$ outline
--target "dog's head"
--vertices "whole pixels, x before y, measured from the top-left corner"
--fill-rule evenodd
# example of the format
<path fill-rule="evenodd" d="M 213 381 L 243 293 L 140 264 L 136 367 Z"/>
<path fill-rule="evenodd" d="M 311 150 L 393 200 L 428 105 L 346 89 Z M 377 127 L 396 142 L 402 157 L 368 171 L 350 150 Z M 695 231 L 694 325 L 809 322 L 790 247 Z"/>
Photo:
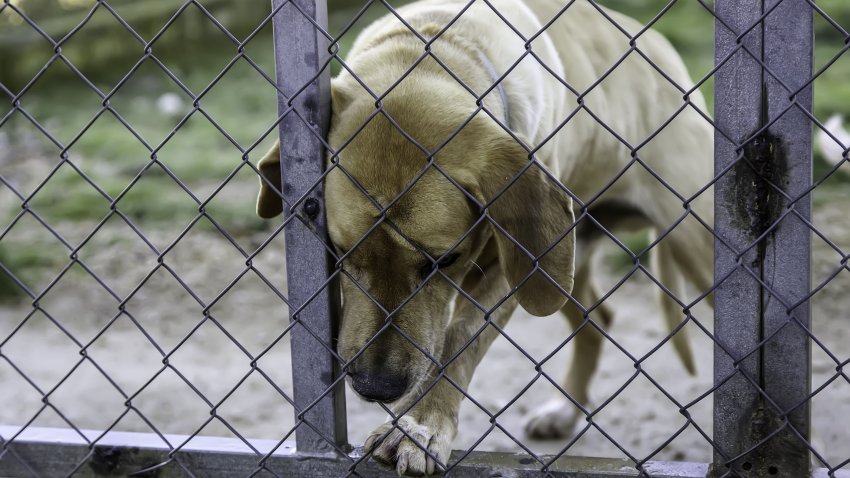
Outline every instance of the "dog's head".
<path fill-rule="evenodd" d="M 468 121 L 474 110 L 474 100 L 455 85 L 434 80 L 424 84 L 401 84 L 383 100 L 383 113 L 375 113 L 375 99 L 349 96 L 340 84 L 333 83 L 333 113 L 328 142 L 339 154 L 329 158 L 324 192 L 330 238 L 339 254 L 344 256 L 342 280 L 343 306 L 338 353 L 350 362 L 348 370 L 353 388 L 366 399 L 391 402 L 417 387 L 440 356 L 454 304 L 465 279 L 485 259 L 482 254 L 485 249 L 497 251 L 499 267 L 512 288 L 521 285 L 514 296 L 529 313 L 540 316 L 551 314 L 562 307 L 572 286 L 574 241 L 572 204 L 569 196 L 536 164 L 529 164 L 529 152 L 483 112 Z M 258 213 L 268 216 L 280 211 L 280 197 L 264 185 L 259 198 Z M 274 149 L 261 163 L 261 172 L 279 184 L 279 155 Z M 437 151 L 430 165 L 428 151 Z"/>

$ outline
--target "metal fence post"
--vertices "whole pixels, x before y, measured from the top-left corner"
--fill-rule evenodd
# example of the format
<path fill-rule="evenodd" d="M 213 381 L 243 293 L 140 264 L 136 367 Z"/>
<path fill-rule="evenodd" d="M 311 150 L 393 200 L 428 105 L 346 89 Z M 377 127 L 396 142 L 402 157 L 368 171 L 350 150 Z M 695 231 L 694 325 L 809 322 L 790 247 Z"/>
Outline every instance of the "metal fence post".
<path fill-rule="evenodd" d="M 747 265 L 757 265 L 756 250 L 751 250 L 739 257 L 737 251 L 744 250 L 753 239 L 749 231 L 741 230 L 736 221 L 739 204 L 735 197 L 743 172 L 737 167 L 719 178 L 715 186 L 715 230 L 720 239 L 715 240 L 715 281 L 720 283 L 715 291 L 715 382 L 722 382 L 736 369 L 757 378 L 761 359 L 756 353 L 742 360 L 744 355 L 757 346 L 760 330 L 760 291 L 758 282 L 738 266 L 739 261 Z M 762 0 L 717 0 L 715 4 L 715 61 L 718 65 L 725 61 L 715 75 L 715 119 L 718 130 L 715 134 L 715 176 L 719 175 L 738 160 L 738 147 L 758 129 L 760 120 L 762 73 L 759 63 L 762 45 L 762 32 L 755 30 L 738 39 L 739 34 L 757 22 L 761 14 Z M 714 392 L 714 476 L 722 476 L 728 470 L 724 465 L 752 446 L 753 442 L 745 428 L 749 411 L 758 402 L 758 393 L 741 374 L 736 374 Z"/>
<path fill-rule="evenodd" d="M 272 0 L 275 15 L 273 20 L 278 88 L 285 94 L 279 96 L 279 114 L 285 115 L 280 124 L 282 192 L 286 201 L 284 211 L 286 220 L 295 215 L 285 229 L 290 320 L 296 323 L 291 332 L 292 373 L 296 411 L 296 440 L 299 453 L 327 453 L 347 444 L 347 436 L 343 382 L 328 390 L 340 374 L 339 365 L 330 351 L 334 348 L 335 324 L 335 301 L 339 294 L 333 283 L 328 284 L 329 270 L 327 247 L 320 238 L 326 237 L 326 231 L 321 176 L 324 166 L 325 151 L 322 142 L 327 130 L 330 113 L 330 73 L 326 63 L 329 56 L 327 40 L 317 26 L 327 30 L 327 9 L 325 0 Z"/>
<path fill-rule="evenodd" d="M 810 196 L 799 197 L 811 184 L 811 124 L 800 108 L 811 111 L 812 25 L 812 9 L 805 0 L 786 0 L 777 6 L 778 0 L 716 0 L 716 64 L 721 65 L 716 76 L 715 116 L 718 127 L 715 142 L 715 173 L 721 176 L 715 187 L 715 276 L 719 285 L 715 293 L 715 362 L 714 431 L 715 451 L 713 476 L 778 477 L 798 478 L 810 475 L 809 435 L 810 346 L 806 329 L 810 328 L 809 303 L 803 300 L 810 291 L 810 231 L 801 218 L 810 218 Z"/>
<path fill-rule="evenodd" d="M 776 121 L 769 128 L 775 159 L 782 164 L 772 173 L 772 180 L 784 190 L 787 198 L 779 197 L 782 213 L 787 215 L 766 242 L 763 275 L 776 292 L 776 296 L 765 294 L 763 302 L 765 336 L 776 334 L 763 348 L 765 390 L 780 409 L 788 413 L 780 418 L 786 426 L 769 442 L 771 462 L 767 464 L 769 473 L 773 466 L 783 476 L 805 476 L 811 469 L 809 443 L 810 439 L 811 345 L 811 303 L 807 299 L 811 289 L 811 193 L 807 192 L 812 183 L 812 124 L 807 114 L 813 111 L 812 69 L 814 51 L 813 10 L 807 0 L 766 0 L 764 8 L 774 10 L 765 20 L 764 50 L 766 67 L 773 75 L 765 75 L 766 108 L 768 121 Z"/>

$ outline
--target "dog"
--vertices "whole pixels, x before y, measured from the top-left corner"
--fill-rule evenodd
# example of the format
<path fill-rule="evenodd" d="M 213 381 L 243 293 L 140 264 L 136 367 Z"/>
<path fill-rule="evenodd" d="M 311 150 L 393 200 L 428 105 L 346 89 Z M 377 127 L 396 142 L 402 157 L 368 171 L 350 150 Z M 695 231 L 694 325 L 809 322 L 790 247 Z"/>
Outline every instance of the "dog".
<path fill-rule="evenodd" d="M 604 331 L 614 316 L 594 280 L 593 257 L 598 245 L 611 240 L 605 231 L 650 228 L 660 240 L 652 247 L 651 271 L 670 293 L 662 293 L 661 312 L 672 332 L 683 322 L 682 306 L 670 295 L 682 297 L 687 283 L 703 291 L 711 289 L 713 238 L 699 220 L 713 225 L 712 190 L 696 195 L 713 177 L 713 133 L 700 92 L 683 93 L 694 84 L 679 56 L 667 40 L 651 29 L 640 34 L 630 54 L 628 35 L 642 31 L 642 25 L 625 15 L 579 0 L 564 10 L 565 0 L 493 0 L 469 4 L 466 0 L 421 0 L 397 9 L 400 19 L 391 13 L 362 30 L 346 59 L 347 68 L 331 80 L 332 110 L 324 194 L 329 236 L 342 260 L 341 286 L 343 301 L 337 353 L 345 360 L 350 387 L 365 400 L 384 402 L 401 418 L 375 429 L 363 446 L 376 458 L 395 466 L 399 474 L 430 474 L 446 466 L 456 432 L 459 407 L 477 364 L 517 307 L 536 317 L 562 312 L 576 331 L 572 363 L 556 398 L 541 406 L 525 427 L 528 435 L 538 438 L 567 437 L 581 414 L 576 405 L 587 406 L 589 385 L 601 352 Z M 256 212 L 264 218 L 281 213 L 279 151 L 277 145 L 258 163 L 262 177 Z M 684 328 L 669 339 L 689 372 L 696 370 Z"/>
<path fill-rule="evenodd" d="M 838 166 L 845 156 L 846 149 L 850 147 L 850 134 L 843 125 L 843 116 L 837 114 L 831 116 L 824 124 L 824 129 L 818 129 L 816 137 L 819 151 L 828 164 L 833 167 Z"/>

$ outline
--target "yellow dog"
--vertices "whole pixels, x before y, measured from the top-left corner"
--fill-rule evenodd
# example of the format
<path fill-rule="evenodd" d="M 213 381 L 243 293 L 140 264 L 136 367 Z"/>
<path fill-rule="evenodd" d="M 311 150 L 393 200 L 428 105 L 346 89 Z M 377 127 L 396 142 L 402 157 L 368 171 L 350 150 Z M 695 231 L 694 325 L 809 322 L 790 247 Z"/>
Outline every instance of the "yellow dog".
<path fill-rule="evenodd" d="M 491 325 L 475 336 L 487 319 L 502 327 L 518 305 L 536 317 L 562 311 L 575 328 L 583 323 L 584 315 L 567 294 L 589 309 L 602 295 L 591 279 L 593 247 L 606 237 L 594 221 L 608 228 L 639 227 L 663 231 L 678 225 L 653 248 L 653 272 L 675 294 L 682 294 L 683 279 L 706 291 L 712 282 L 712 237 L 693 217 L 677 222 L 687 212 L 669 186 L 687 199 L 712 178 L 713 139 L 711 126 L 695 109 L 707 110 L 700 92 L 691 92 L 687 107 L 682 92 L 652 66 L 647 57 L 674 82 L 688 89 L 693 84 L 678 54 L 664 38 L 652 31 L 643 32 L 629 55 L 629 38 L 591 3 L 579 0 L 562 12 L 564 0 L 496 0 L 468 5 L 466 0 L 424 0 L 398 9 L 398 14 L 431 44 L 428 56 L 424 42 L 391 14 L 362 31 L 346 60 L 360 81 L 345 70 L 332 80 L 332 116 L 328 142 L 339 154 L 339 166 L 326 176 L 325 197 L 330 238 L 344 260 L 342 321 L 337 351 L 347 361 L 350 386 L 365 399 L 388 403 L 397 412 L 416 402 L 399 423 L 405 435 L 388 423 L 373 432 L 365 445 L 377 458 L 396 465 L 399 473 L 430 474 L 447 462 L 455 433 L 460 402 L 478 363 L 497 333 Z M 562 386 L 578 403 L 587 404 L 589 383 L 598 361 L 603 337 L 588 324 L 575 338 L 574 359 Z M 576 406 L 560 394 L 534 414 L 526 430 L 540 439 L 568 436 L 577 418 Z M 267 218 L 281 213 L 281 198 L 262 182 L 257 214 Z M 707 224 L 712 224 L 711 191 L 688 204 Z M 682 320 L 681 306 L 664 294 L 661 304 L 670 329 Z M 683 330 L 671 340 L 689 372 L 695 365 Z M 277 146 L 260 162 L 261 171 L 270 178 L 280 177 Z M 606 14 L 631 35 L 642 29 L 636 21 L 606 9 Z M 610 322 L 611 312 L 602 304 L 589 315 L 604 327 Z M 445 376 L 424 397 L 420 397 L 448 361 Z M 383 99 L 381 112 L 361 82 Z M 466 295 L 488 310 L 500 303 L 487 317 Z M 590 205 L 581 211 L 571 194 Z M 391 204 L 384 219 L 379 210 Z"/>

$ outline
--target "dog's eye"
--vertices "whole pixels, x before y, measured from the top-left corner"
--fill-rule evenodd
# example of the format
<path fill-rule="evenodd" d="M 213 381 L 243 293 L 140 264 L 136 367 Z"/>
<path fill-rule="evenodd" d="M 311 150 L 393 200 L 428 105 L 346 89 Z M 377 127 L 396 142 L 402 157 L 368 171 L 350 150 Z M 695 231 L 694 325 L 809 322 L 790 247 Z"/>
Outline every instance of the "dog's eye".
<path fill-rule="evenodd" d="M 460 255 L 459 253 L 454 253 L 449 255 L 443 256 L 437 263 L 437 267 L 440 268 L 447 267 L 451 265 L 456 262 Z"/>
<path fill-rule="evenodd" d="M 429 261 L 424 264 L 420 270 L 420 272 L 424 277 L 431 273 L 434 268 L 438 268 L 436 269 L 447 267 L 455 263 L 460 256 L 460 253 L 452 253 L 444 256 L 434 264 Z"/>

